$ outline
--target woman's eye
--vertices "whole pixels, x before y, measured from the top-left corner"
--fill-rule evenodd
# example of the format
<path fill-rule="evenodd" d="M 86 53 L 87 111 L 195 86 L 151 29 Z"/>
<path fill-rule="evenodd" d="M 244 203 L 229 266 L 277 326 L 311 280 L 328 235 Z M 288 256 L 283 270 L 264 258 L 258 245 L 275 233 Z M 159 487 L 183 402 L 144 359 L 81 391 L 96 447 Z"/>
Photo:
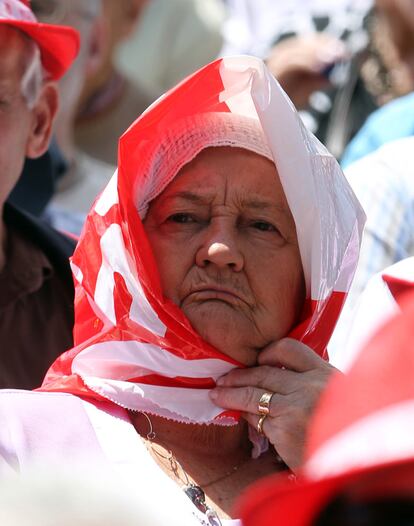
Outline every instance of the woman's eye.
<path fill-rule="evenodd" d="M 171 222 L 183 224 L 196 222 L 195 221 L 194 217 L 190 214 L 186 213 L 176 213 L 168 217 L 168 221 Z"/>
<path fill-rule="evenodd" d="M 278 230 L 271 224 L 265 221 L 254 221 L 252 225 L 254 228 L 264 232 L 274 232 Z"/>

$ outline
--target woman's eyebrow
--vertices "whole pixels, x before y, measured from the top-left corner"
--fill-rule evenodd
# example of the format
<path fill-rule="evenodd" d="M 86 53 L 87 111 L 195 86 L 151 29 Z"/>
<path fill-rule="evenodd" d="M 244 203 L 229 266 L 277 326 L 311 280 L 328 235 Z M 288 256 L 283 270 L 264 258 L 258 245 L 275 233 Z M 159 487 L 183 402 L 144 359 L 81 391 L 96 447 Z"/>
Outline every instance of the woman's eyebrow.
<path fill-rule="evenodd" d="M 258 198 L 250 198 L 248 199 L 243 199 L 240 204 L 244 208 L 248 208 L 261 211 L 272 211 L 284 214 L 290 217 L 291 213 L 287 205 L 276 203 Z M 210 194 L 202 195 L 189 191 L 177 191 L 165 196 L 163 200 L 164 203 L 173 200 L 185 200 L 196 204 L 203 205 L 210 204 L 213 198 Z"/>
<path fill-rule="evenodd" d="M 179 199 L 186 200 L 192 202 L 196 204 L 205 204 L 211 202 L 211 196 L 207 195 L 202 195 L 198 194 L 188 191 L 178 191 L 165 196 L 164 201 L 167 201 L 175 199 Z"/>
<path fill-rule="evenodd" d="M 291 213 L 287 205 L 272 202 L 265 200 L 258 199 L 252 198 L 254 199 L 247 199 L 242 202 L 243 207 L 258 210 L 274 211 L 285 214 L 290 216 Z"/>

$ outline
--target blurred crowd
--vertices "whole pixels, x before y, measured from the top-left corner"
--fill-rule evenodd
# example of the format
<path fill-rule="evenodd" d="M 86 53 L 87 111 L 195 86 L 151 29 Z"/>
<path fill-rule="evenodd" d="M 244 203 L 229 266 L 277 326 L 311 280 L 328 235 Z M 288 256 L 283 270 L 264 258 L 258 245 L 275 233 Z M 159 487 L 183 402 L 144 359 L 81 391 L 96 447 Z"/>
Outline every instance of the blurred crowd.
<path fill-rule="evenodd" d="M 238 502 L 237 511 L 246 525 L 414 525 L 414 298 L 409 293 L 414 284 L 414 192 L 414 4 L 409 0 L 109 0 L 0 0 L 0 201 L 4 226 L 0 231 L 0 388 L 29 390 L 39 387 L 50 365 L 73 345 L 74 307 L 84 299 L 74 293 L 71 275 L 79 270 L 68 262 L 79 239 L 93 235 L 83 228 L 89 213 L 117 170 L 120 138 L 156 100 L 211 61 L 234 55 L 250 55 L 261 58 L 299 112 L 303 124 L 337 158 L 352 189 L 364 209 L 367 218 L 354 278 L 328 347 L 330 363 L 339 370 L 324 393 L 309 429 L 305 460 L 294 481 L 277 476 L 257 484 Z M 0 523 L 6 526 L 62 524 L 191 524 L 191 517 L 178 520 L 144 488 L 131 480 L 123 494 L 88 471 L 59 475 L 54 465 L 48 470 L 33 470 L 19 482 L 10 474 L 0 480 Z M 19 3 L 29 7 L 40 24 L 66 26 L 78 32 L 68 33 L 50 60 L 47 81 L 38 80 L 36 71 L 45 55 L 16 41 L 15 30 L 26 31 L 24 25 L 3 23 Z M 22 54 L 25 88 L 23 102 L 7 102 L 20 87 L 11 68 L 11 60 Z M 36 32 L 25 36 L 38 42 Z M 50 502 L 60 502 L 56 511 Z"/>

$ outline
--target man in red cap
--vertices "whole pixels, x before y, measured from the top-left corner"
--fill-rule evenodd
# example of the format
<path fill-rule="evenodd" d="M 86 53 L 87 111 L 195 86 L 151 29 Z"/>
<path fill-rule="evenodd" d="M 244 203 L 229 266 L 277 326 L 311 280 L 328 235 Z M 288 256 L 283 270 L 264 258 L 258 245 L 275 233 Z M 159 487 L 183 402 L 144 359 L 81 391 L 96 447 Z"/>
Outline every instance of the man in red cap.
<path fill-rule="evenodd" d="M 77 55 L 79 44 L 78 33 L 71 28 L 38 23 L 27 0 L 0 0 L 0 209 L 1 213 L 0 232 L 0 385 L 31 388 L 39 385 L 46 370 L 55 357 L 71 345 L 73 292 L 68 261 L 73 245 L 69 240 L 6 203 L 7 198 L 20 176 L 25 158 L 38 158 L 48 149 L 53 121 L 58 107 L 58 92 L 56 82 L 67 70 Z"/>

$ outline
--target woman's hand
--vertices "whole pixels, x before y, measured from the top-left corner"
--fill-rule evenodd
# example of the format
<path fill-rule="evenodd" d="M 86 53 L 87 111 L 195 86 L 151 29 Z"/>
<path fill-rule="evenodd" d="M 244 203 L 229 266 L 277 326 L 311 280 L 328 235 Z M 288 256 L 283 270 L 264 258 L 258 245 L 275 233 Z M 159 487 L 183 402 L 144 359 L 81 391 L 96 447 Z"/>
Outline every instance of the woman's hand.
<path fill-rule="evenodd" d="M 270 412 L 263 422 L 263 432 L 283 460 L 292 470 L 296 470 L 302 464 L 306 432 L 309 421 L 319 397 L 331 376 L 337 370 L 305 345 L 295 340 L 286 338 L 270 345 L 261 352 L 258 359 L 259 366 L 246 369 L 236 369 L 219 379 L 217 383 L 218 387 L 211 392 L 212 401 L 219 407 L 242 411 L 242 416 L 256 429 L 260 417 L 258 409 L 259 400 L 265 392 L 273 393 L 269 408 Z"/>

